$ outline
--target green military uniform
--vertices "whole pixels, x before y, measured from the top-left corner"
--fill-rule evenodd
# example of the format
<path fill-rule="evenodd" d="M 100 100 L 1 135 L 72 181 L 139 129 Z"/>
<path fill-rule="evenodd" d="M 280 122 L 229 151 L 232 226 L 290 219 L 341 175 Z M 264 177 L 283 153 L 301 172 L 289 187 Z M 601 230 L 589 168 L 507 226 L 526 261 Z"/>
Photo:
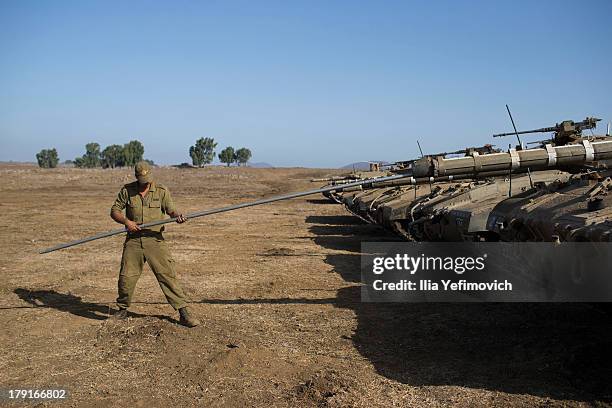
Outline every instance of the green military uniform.
<path fill-rule="evenodd" d="M 130 305 L 136 284 L 142 272 L 144 263 L 148 263 L 154 273 L 167 300 L 173 308 L 177 310 L 186 306 L 185 296 L 176 276 L 173 259 L 163 237 L 164 226 L 156 226 L 133 233 L 128 233 L 124 244 L 118 286 L 118 295 L 117 304 L 122 309 L 127 309 Z M 127 218 L 139 224 L 165 219 L 165 214 L 173 213 L 176 209 L 169 191 L 163 184 L 151 182 L 147 193 L 143 198 L 139 193 L 138 181 L 124 185 L 110 211 L 122 212 L 125 208 Z"/>

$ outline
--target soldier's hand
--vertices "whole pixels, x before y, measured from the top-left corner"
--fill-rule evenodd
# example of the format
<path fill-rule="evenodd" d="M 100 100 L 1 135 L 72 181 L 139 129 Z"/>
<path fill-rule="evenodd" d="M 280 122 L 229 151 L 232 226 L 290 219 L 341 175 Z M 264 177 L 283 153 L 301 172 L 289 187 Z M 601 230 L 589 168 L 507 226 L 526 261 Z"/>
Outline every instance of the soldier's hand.
<path fill-rule="evenodd" d="M 140 227 L 135 222 L 130 220 L 126 220 L 125 225 L 129 232 L 135 232 L 140 231 Z"/>
<path fill-rule="evenodd" d="M 184 217 L 183 214 L 180 214 L 176 216 L 176 222 L 180 224 L 181 223 L 183 223 L 187 221 L 187 218 Z"/>

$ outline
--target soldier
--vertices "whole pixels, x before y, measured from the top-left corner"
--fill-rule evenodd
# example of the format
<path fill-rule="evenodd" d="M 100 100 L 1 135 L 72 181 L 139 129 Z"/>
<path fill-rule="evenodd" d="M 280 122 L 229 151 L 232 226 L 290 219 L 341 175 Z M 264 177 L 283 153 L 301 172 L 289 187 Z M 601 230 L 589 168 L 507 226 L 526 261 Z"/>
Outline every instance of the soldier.
<path fill-rule="evenodd" d="M 120 310 L 114 315 L 120 319 L 126 318 L 136 284 L 142 272 L 144 263 L 148 262 L 167 300 L 174 309 L 179 311 L 181 325 L 193 328 L 201 323 L 189 313 L 184 293 L 176 277 L 173 259 L 163 237 L 164 226 L 157 226 L 145 229 L 141 229 L 138 225 L 163 219 L 166 214 L 177 219 L 177 223 L 182 223 L 188 220 L 183 215 L 177 212 L 169 191 L 166 187 L 161 184 L 154 182 L 151 176 L 151 167 L 148 162 L 141 161 L 135 165 L 135 174 L 137 181 L 125 185 L 120 191 L 110 213 L 111 218 L 118 223 L 125 225 L 128 231 L 124 245 L 118 284 L 118 294 L 117 303 Z M 126 214 L 122 214 L 125 208 Z"/>

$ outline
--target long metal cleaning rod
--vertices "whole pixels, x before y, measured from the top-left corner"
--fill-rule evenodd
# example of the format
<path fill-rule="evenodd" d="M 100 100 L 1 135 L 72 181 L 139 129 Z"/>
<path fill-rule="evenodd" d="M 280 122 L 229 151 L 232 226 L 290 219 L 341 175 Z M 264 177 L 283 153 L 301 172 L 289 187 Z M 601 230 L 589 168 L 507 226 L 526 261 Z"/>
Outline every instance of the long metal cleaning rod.
<path fill-rule="evenodd" d="M 332 191 L 339 191 L 348 188 L 375 182 L 390 181 L 412 176 L 408 174 L 399 174 L 397 175 L 362 180 L 337 186 L 330 186 L 317 189 L 293 193 L 230 206 L 191 213 L 184 216 L 187 219 L 196 218 L 216 214 L 259 205 L 311 195 Z M 41 250 L 39 253 L 43 254 L 93 241 L 127 232 L 127 228 L 122 228 L 98 234 L 88 237 Z M 175 222 L 177 218 L 169 218 L 138 225 L 142 229 L 160 225 Z"/>

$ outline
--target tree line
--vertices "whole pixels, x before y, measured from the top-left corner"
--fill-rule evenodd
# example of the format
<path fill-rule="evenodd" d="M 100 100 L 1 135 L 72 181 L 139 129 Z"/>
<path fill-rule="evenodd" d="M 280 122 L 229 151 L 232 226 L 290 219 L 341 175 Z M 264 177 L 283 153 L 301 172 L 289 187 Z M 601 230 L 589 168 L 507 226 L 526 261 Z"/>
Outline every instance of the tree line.
<path fill-rule="evenodd" d="M 74 164 L 75 167 L 84 168 L 93 168 L 98 167 L 107 168 L 111 168 L 127 166 L 133 166 L 139 161 L 143 160 L 144 150 L 143 144 L 140 141 L 134 140 L 122 145 L 114 144 L 108 146 L 102 150 L 100 144 L 93 142 L 85 144 L 85 153 L 81 156 L 74 159 L 73 161 L 67 159 L 66 164 Z M 42 149 L 36 156 L 39 167 L 46 168 L 55 168 L 59 163 L 59 159 L 56 148 L 50 149 Z"/>
<path fill-rule="evenodd" d="M 117 144 L 110 145 L 102 150 L 100 145 L 94 142 L 86 144 L 85 149 L 85 154 L 80 157 L 75 158 L 74 163 L 75 167 L 84 168 L 96 168 L 94 167 L 111 168 L 129 166 L 133 166 L 138 162 L 143 160 L 144 150 L 143 144 L 140 141 L 134 140 L 127 143 L 122 146 Z"/>
<path fill-rule="evenodd" d="M 199 167 L 212 163 L 215 156 L 215 150 L 218 144 L 215 142 L 213 138 L 199 138 L 194 145 L 190 147 L 189 152 L 193 165 Z M 252 156 L 250 149 L 243 147 L 236 150 L 231 146 L 228 146 L 221 151 L 218 155 L 219 161 L 229 166 L 233 163 L 239 165 L 246 165 Z"/>
<path fill-rule="evenodd" d="M 93 142 L 85 144 L 85 153 L 71 161 L 67 159 L 66 164 L 72 164 L 80 168 L 93 168 L 97 167 L 110 168 L 129 166 L 133 166 L 139 161 L 143 160 L 144 152 L 144 145 L 139 140 L 133 140 L 123 145 L 114 144 L 106 147 L 102 150 L 100 144 Z M 202 167 L 213 162 L 217 145 L 213 138 L 200 138 L 188 150 L 194 166 Z M 243 147 L 235 150 L 232 146 L 226 146 L 217 156 L 220 161 L 228 166 L 234 163 L 238 165 L 246 165 L 252 156 L 250 149 Z M 38 165 L 43 168 L 56 168 L 59 162 L 57 150 L 53 148 L 40 150 L 36 155 Z"/>

